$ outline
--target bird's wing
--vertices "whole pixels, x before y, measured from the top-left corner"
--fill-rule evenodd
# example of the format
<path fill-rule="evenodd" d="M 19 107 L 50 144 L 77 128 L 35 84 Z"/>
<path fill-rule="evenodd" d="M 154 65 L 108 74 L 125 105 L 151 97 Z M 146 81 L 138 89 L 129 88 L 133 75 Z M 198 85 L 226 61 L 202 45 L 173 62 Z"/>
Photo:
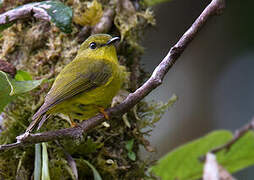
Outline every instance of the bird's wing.
<path fill-rule="evenodd" d="M 46 113 L 50 109 L 61 102 L 77 95 L 84 92 L 88 92 L 96 88 L 105 84 L 111 80 L 112 74 L 112 68 L 111 64 L 110 64 L 105 61 L 101 60 L 87 59 L 82 61 L 78 59 L 74 60 L 63 69 L 57 77 L 51 89 L 47 95 L 44 103 L 38 111 L 34 115 L 32 119 L 39 122 L 40 117 Z"/>
<path fill-rule="evenodd" d="M 110 64 L 106 63 L 102 60 L 86 60 L 86 66 L 83 65 L 85 64 L 80 65 L 79 61 L 77 62 L 72 62 L 72 66 L 71 67 L 67 67 L 63 73 L 57 78 L 53 86 L 48 94 L 45 99 L 45 103 L 43 104 L 48 104 L 48 106 L 53 106 L 59 103 L 80 93 L 87 92 L 88 92 L 93 89 L 103 85 L 106 84 L 112 75 L 112 68 Z M 78 73 L 73 73 L 73 72 L 77 72 Z M 87 62 L 90 61 L 89 63 Z"/>

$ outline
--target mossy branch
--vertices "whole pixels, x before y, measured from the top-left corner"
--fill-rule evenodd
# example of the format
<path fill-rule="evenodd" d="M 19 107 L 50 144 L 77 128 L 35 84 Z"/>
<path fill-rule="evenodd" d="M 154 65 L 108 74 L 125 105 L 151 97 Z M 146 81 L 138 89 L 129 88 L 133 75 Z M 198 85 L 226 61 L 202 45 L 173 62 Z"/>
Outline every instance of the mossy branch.
<path fill-rule="evenodd" d="M 130 94 L 122 103 L 112 108 L 107 109 L 106 111 L 110 117 L 120 116 L 129 110 L 135 105 L 152 91 L 160 85 L 161 85 L 164 78 L 166 74 L 172 67 L 186 48 L 189 43 L 191 42 L 198 32 L 204 25 L 210 17 L 220 14 L 225 7 L 225 0 L 212 0 L 211 2 L 205 9 L 192 25 L 183 35 L 180 39 L 170 50 L 167 55 L 162 61 L 155 69 L 151 77 L 139 88 L 135 92 Z M 106 120 L 102 114 L 99 114 L 81 123 L 77 127 L 45 132 L 41 133 L 31 134 L 25 134 L 17 137 L 17 142 L 12 144 L 2 145 L 0 147 L 0 151 L 2 151 L 30 144 L 61 139 L 66 138 L 74 138 L 81 137 L 83 133 L 88 131 L 101 123 Z"/>
<path fill-rule="evenodd" d="M 35 8 L 34 4 L 28 4 L 18 8 L 14 9 L 6 12 L 0 15 L 0 25 L 6 24 L 10 23 L 19 19 L 23 19 L 29 17 L 35 17 L 39 19 L 43 19 L 44 20 L 49 21 L 50 19 L 49 15 L 48 15 L 43 11 L 39 8 Z"/>
<path fill-rule="evenodd" d="M 70 33 L 71 31 L 71 27 L 72 13 L 72 9 L 66 6 L 62 3 L 59 1 L 44 1 L 40 2 L 36 2 L 27 4 L 20 6 L 17 7 L 2 14 L 0 14 L 0 30 L 2 30 L 10 26 L 16 21 L 20 19 L 30 18 L 32 17 L 50 22 L 51 21 L 52 22 L 65 33 Z M 57 18 L 60 17 L 62 18 Z"/>

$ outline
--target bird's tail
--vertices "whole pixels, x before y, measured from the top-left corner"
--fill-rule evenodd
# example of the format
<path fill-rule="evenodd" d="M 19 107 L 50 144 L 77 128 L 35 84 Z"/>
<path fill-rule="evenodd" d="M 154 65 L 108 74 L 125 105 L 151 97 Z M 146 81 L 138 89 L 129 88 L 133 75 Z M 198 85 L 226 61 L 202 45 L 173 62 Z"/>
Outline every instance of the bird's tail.
<path fill-rule="evenodd" d="M 34 120 L 30 123 L 30 124 L 26 130 L 26 132 L 30 132 L 29 133 L 33 131 L 33 130 L 37 125 L 37 130 L 39 130 L 43 124 L 50 116 L 50 114 L 46 114 L 46 113 L 37 117 L 35 116 L 36 114 L 34 115 L 32 119 Z"/>

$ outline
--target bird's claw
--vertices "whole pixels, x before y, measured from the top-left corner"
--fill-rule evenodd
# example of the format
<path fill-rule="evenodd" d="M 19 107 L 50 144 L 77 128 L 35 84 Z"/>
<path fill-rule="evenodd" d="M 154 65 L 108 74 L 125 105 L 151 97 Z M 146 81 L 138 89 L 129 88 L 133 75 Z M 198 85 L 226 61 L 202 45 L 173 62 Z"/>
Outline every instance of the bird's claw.
<path fill-rule="evenodd" d="M 100 107 L 98 107 L 100 112 L 103 114 L 106 120 L 109 120 L 109 116 L 105 110 L 104 108 Z"/>

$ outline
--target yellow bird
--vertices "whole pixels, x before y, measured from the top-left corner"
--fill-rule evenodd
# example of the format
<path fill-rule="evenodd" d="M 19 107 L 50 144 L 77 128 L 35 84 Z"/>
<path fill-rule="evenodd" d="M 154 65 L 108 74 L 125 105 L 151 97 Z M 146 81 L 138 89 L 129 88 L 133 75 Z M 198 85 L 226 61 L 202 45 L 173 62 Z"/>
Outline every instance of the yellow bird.
<path fill-rule="evenodd" d="M 34 115 L 32 118 L 33 120 L 25 132 L 30 132 L 37 126 L 40 128 L 50 114 L 62 113 L 70 117 L 71 126 L 75 126 L 74 119 L 82 120 L 86 120 L 100 112 L 104 113 L 104 115 L 107 119 L 107 115 L 103 110 L 110 105 L 113 98 L 120 89 L 125 78 L 125 68 L 119 64 L 114 44 L 121 39 L 118 36 L 113 38 L 109 35 L 105 34 L 97 34 L 89 37 L 81 46 L 74 60 L 64 67 L 55 80 L 52 87 L 46 96 L 44 104 L 40 108 Z"/>

